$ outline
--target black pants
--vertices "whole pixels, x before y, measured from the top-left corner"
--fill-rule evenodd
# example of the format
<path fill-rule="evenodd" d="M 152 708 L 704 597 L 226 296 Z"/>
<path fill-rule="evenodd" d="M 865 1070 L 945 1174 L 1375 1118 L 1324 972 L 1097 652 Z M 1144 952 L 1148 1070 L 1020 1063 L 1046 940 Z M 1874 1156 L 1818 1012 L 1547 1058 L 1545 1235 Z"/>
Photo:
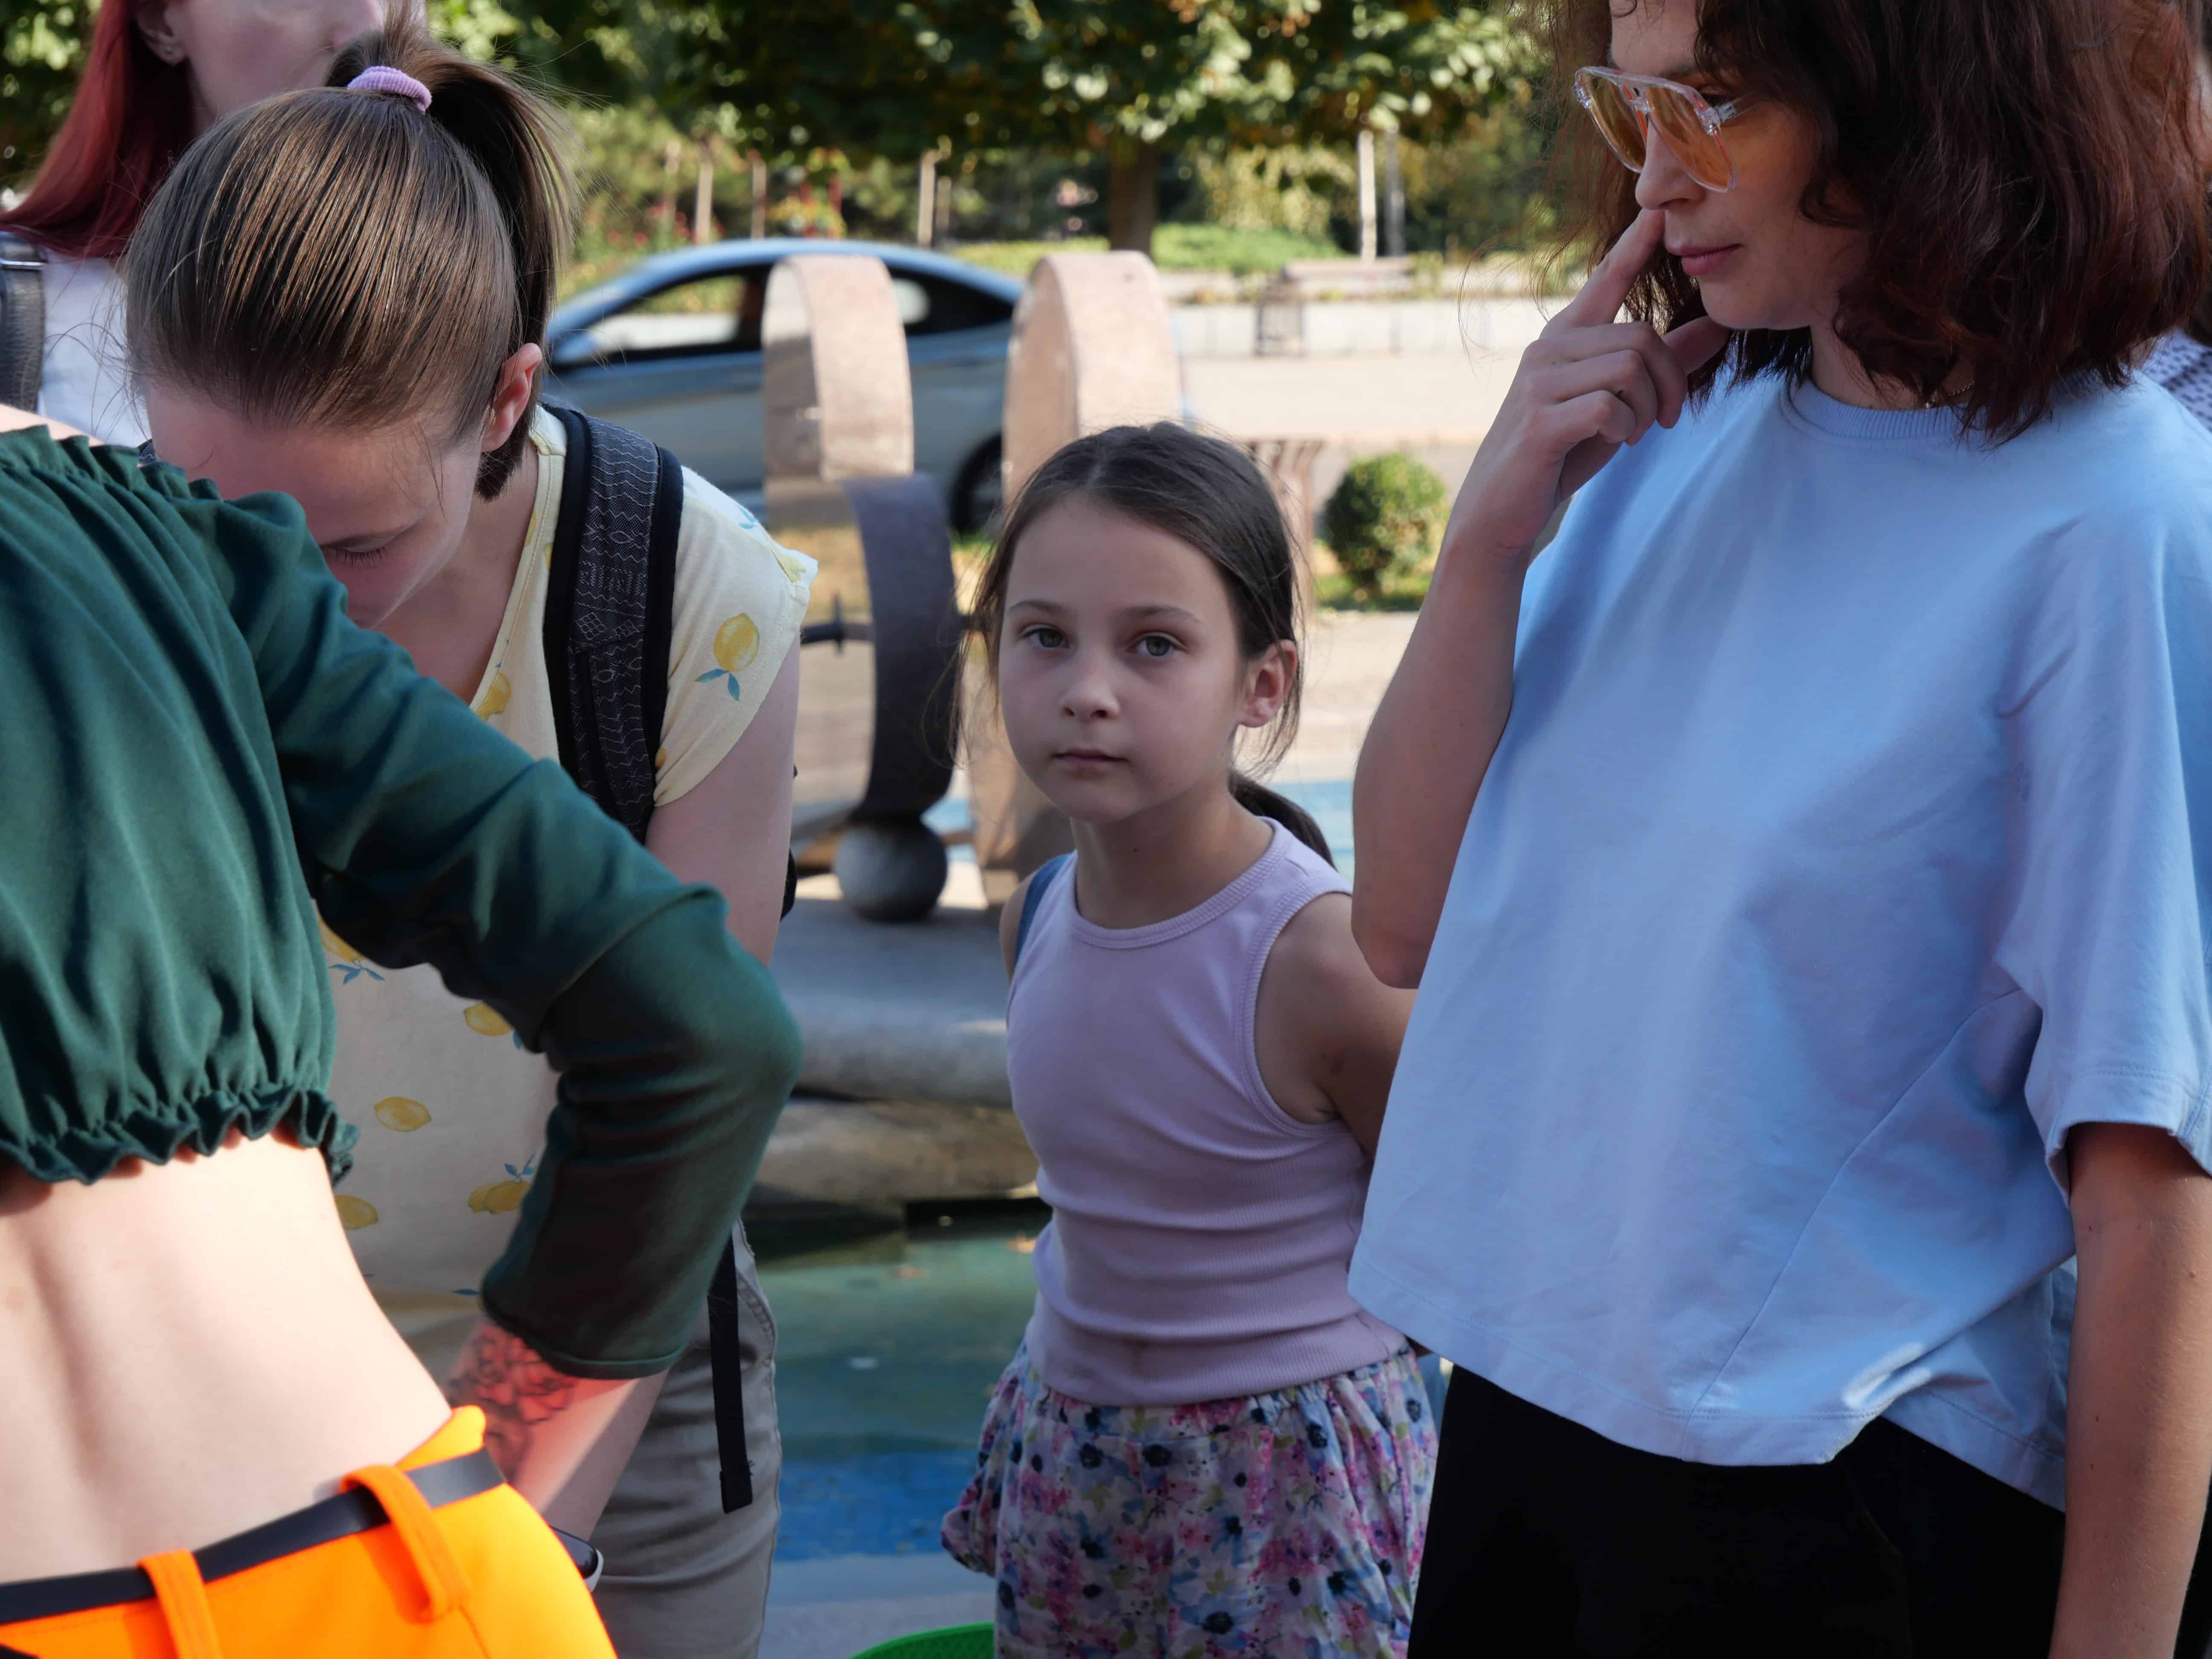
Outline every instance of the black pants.
<path fill-rule="evenodd" d="M 1409 1659 L 1459 1659 L 1482 1652 L 1519 1659 L 1703 1659 L 1753 1651 L 1803 1659 L 2045 1659 L 2051 1634 L 2063 1541 L 2063 1514 L 1882 1420 L 1873 1424 L 1830 1465 L 1717 1468 L 1631 1449 L 1512 1396 L 1462 1367 L 1450 1382 Z"/>

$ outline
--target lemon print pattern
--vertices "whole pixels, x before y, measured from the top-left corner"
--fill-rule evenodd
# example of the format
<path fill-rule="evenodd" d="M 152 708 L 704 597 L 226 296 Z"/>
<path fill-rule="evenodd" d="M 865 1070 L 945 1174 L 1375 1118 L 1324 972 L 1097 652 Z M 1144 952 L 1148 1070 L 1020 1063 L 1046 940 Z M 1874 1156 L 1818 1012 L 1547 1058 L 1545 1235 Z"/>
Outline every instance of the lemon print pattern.
<path fill-rule="evenodd" d="M 376 1224 L 380 1218 L 376 1207 L 366 1200 L 349 1194 L 339 1194 L 334 1200 L 341 1224 L 347 1231 L 356 1231 Z"/>
<path fill-rule="evenodd" d="M 340 984 L 351 984 L 356 978 L 364 975 L 374 981 L 382 981 L 383 975 L 368 965 L 360 953 L 337 935 L 319 916 L 318 923 L 323 945 L 327 954 L 337 957 L 339 961 L 328 964 L 332 970 L 341 974 Z"/>
<path fill-rule="evenodd" d="M 394 1096 L 378 1102 L 373 1109 L 374 1117 L 385 1127 L 396 1132 L 407 1133 L 421 1128 L 431 1121 L 431 1115 L 422 1102 L 407 1097 Z"/>
<path fill-rule="evenodd" d="M 471 1030 L 483 1036 L 495 1036 L 508 1033 L 513 1029 L 508 1022 L 487 1003 L 478 1002 L 469 1006 L 463 1013 L 464 1021 Z"/>
<path fill-rule="evenodd" d="M 512 1164 L 503 1165 L 508 1178 L 483 1184 L 472 1190 L 468 1200 L 468 1207 L 473 1212 L 493 1215 L 511 1213 L 518 1208 L 528 1189 L 535 1162 L 534 1156 L 519 1169 Z"/>
<path fill-rule="evenodd" d="M 501 670 L 495 669 L 489 683 L 475 708 L 475 711 L 482 717 L 488 720 L 504 713 L 509 703 L 512 694 L 511 684 Z"/>
<path fill-rule="evenodd" d="M 462 1017 L 468 1028 L 480 1036 L 493 1037 L 510 1035 L 514 1047 L 519 1049 L 522 1047 L 521 1038 L 506 1018 L 487 1003 L 478 1001 L 464 1010 Z"/>
<path fill-rule="evenodd" d="M 733 701 L 741 697 L 738 674 L 751 665 L 757 655 L 761 644 L 759 629 L 749 615 L 741 613 L 723 622 L 714 641 L 714 655 L 718 666 L 697 677 L 700 684 L 720 678 L 725 678 L 729 693 Z"/>

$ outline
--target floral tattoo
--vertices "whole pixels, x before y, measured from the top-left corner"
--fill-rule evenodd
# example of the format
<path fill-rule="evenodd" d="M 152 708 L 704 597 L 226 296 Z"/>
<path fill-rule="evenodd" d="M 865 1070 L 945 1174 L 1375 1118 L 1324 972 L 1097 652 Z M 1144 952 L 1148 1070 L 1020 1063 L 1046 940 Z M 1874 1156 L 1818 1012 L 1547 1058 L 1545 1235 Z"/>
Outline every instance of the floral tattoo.
<path fill-rule="evenodd" d="M 475 1405 L 483 1412 L 486 1421 L 485 1443 L 503 1472 L 512 1477 L 526 1459 L 538 1428 L 573 1404 L 577 1390 L 577 1380 L 555 1370 L 524 1341 L 485 1320 L 478 1323 L 445 1387 L 447 1401 L 453 1406 Z"/>

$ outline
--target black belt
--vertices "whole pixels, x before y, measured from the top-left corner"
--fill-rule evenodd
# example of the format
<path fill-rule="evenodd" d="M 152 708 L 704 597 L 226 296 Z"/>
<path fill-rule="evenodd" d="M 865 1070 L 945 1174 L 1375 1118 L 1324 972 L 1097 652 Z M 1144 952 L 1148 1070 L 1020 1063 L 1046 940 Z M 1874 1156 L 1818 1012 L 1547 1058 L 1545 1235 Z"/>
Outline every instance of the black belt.
<path fill-rule="evenodd" d="M 381 1501 L 369 1489 L 356 1487 L 192 1553 L 203 1580 L 210 1582 L 384 1525 L 389 1518 Z M 140 1568 L 130 1567 L 0 1584 L 0 1626 L 153 1599 L 156 1593 L 150 1577 Z M 481 1450 L 404 1472 L 431 1508 L 439 1508 L 498 1487 L 505 1480 L 489 1451 Z M 562 1538 L 573 1559 L 579 1543 L 595 1558 L 592 1546 Z M 591 1576 L 596 1565 L 578 1559 L 579 1568 Z"/>

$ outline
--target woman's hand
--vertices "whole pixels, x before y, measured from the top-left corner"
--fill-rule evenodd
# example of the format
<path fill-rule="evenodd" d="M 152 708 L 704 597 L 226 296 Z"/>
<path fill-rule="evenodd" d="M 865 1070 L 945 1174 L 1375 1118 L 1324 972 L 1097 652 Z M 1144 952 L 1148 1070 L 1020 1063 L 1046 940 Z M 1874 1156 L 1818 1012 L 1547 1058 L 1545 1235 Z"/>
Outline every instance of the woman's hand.
<path fill-rule="evenodd" d="M 1687 377 L 1725 345 L 1729 331 L 1710 319 L 1697 319 L 1662 338 L 1649 324 L 1615 321 L 1630 289 L 1661 245 L 1664 214 L 1645 210 L 1604 258 L 1580 291 L 1527 349 L 1501 408 L 1481 445 L 1455 506 L 1443 543 L 1446 556 L 1501 557 L 1518 572 L 1560 504 L 1597 472 L 1622 445 L 1638 441 L 1655 423 L 1671 428 L 1687 398 Z"/>

